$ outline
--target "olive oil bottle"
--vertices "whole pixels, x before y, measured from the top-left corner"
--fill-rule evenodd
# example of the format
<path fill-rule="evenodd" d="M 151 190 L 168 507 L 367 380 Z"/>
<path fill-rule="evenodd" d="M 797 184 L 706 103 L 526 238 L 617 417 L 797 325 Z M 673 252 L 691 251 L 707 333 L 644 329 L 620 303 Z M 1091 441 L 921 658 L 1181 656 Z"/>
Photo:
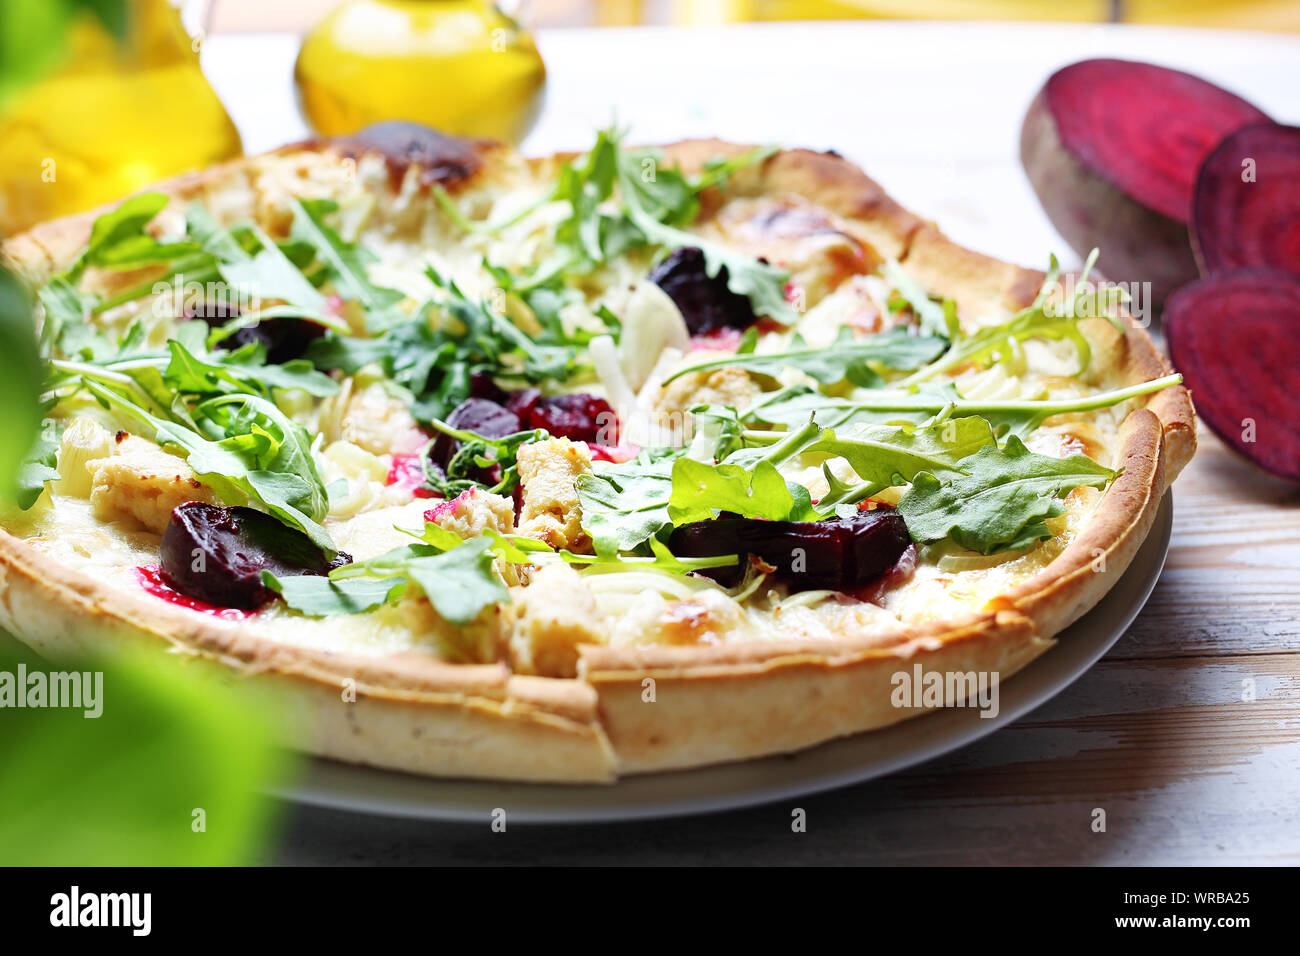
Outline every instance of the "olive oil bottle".
<path fill-rule="evenodd" d="M 166 0 L 129 0 L 125 37 L 114 37 L 92 13 L 81 14 L 70 31 L 62 64 L 52 73 L 0 105 L 0 233 L 13 234 L 41 221 L 84 210 L 117 199 L 160 179 L 239 155 L 242 147 L 237 130 L 200 70 L 196 44 L 184 29 L 178 9 Z"/>
<path fill-rule="evenodd" d="M 329 14 L 305 39 L 294 70 L 302 108 L 310 124 L 322 135 L 350 134 L 369 124 L 386 120 L 405 120 L 421 123 L 446 133 L 519 142 L 537 118 L 546 71 L 531 37 L 493 4 L 482 0 L 348 0 Z"/>

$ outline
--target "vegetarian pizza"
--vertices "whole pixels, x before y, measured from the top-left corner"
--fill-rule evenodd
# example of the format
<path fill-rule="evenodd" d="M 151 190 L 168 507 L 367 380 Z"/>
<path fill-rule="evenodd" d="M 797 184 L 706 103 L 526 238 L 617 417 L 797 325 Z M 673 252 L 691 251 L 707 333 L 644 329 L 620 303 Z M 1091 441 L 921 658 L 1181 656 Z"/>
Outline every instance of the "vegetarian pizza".
<path fill-rule="evenodd" d="M 962 701 L 901 702 L 892 692 L 900 671 L 1013 675 L 1125 574 L 1162 496 L 1196 446 L 1190 399 L 1112 286 L 1027 270 L 958 247 L 837 154 L 699 141 L 633 148 L 617 128 L 600 132 L 588 152 L 537 159 L 404 124 L 383 124 L 346 139 L 295 145 L 165 183 L 109 209 L 44 225 L 4 243 L 4 254 L 39 299 L 47 423 L 0 530 L 0 623 L 50 657 L 137 645 L 183 653 L 266 687 L 284 702 L 294 743 L 329 758 L 425 774 L 582 783 L 797 750 Z"/>

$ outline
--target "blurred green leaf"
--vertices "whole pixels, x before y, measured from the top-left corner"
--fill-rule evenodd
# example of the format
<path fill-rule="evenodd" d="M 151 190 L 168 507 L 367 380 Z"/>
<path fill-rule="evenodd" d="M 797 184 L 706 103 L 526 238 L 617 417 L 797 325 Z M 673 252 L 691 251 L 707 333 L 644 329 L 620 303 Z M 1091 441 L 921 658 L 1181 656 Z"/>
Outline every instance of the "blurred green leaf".
<path fill-rule="evenodd" d="M 249 861 L 258 852 L 270 819 L 271 803 L 262 790 L 282 777 L 284 755 L 272 746 L 274 722 L 246 688 L 233 689 L 214 680 L 194 662 L 163 654 L 127 655 L 99 662 L 48 663 L 0 634 L 0 681 L 24 664 L 28 671 L 102 671 L 101 716 L 93 718 L 76 708 L 0 708 L 0 764 L 6 785 L 0 789 L 0 865 L 226 865 Z"/>
<path fill-rule="evenodd" d="M 67 29 L 77 17 L 87 12 L 97 17 L 111 33 L 120 38 L 126 33 L 127 11 L 125 0 L 0 0 L 0 104 L 24 85 L 39 79 L 41 75 L 57 66 L 63 57 Z"/>
<path fill-rule="evenodd" d="M 19 280 L 0 267 L 0 407 L 5 411 L 0 417 L 0 491 L 7 496 L 14 493 L 21 464 L 36 441 L 41 422 L 39 398 L 43 376 L 43 363 L 39 355 L 34 332 L 31 296 Z"/>

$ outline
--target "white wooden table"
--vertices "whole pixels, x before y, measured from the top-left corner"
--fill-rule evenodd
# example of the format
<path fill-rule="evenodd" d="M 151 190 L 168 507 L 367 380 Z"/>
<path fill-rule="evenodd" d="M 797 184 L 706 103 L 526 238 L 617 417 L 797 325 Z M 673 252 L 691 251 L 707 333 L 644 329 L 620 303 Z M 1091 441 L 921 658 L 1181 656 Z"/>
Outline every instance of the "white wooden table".
<path fill-rule="evenodd" d="M 1144 613 L 1109 655 L 1066 692 L 1016 725 L 954 755 L 885 780 L 806 800 L 808 833 L 791 834 L 787 806 L 691 820 L 555 829 L 514 827 L 506 837 L 475 827 L 421 824 L 308 810 L 290 812 L 284 837 L 266 858 L 286 862 L 566 862 L 1177 863 L 1295 863 L 1300 851 L 1300 489 L 1261 476 L 1204 433 L 1201 451 L 1175 488 L 1175 529 L 1167 569 Z M 856 23 L 762 25 L 691 31 L 660 30 L 552 31 L 538 37 L 550 74 L 546 109 L 523 148 L 537 152 L 585 146 L 593 128 L 616 116 L 646 143 L 699 135 L 837 149 L 860 164 L 908 207 L 935 220 L 957 241 L 999 257 L 1041 267 L 1049 250 L 1073 258 L 1039 209 L 1016 158 L 1020 119 L 1041 81 L 1060 64 L 1095 55 L 1149 60 L 1199 73 L 1245 96 L 1283 122 L 1300 122 L 1300 38 L 1159 28 L 1053 25 Z M 297 38 L 288 35 L 216 36 L 205 45 L 205 66 L 253 152 L 306 135 L 289 85 Z M 1107 833 L 1093 833 L 1088 823 L 1096 806 L 1107 810 Z M 1253 681 L 1255 700 L 1243 700 L 1244 681 Z"/>

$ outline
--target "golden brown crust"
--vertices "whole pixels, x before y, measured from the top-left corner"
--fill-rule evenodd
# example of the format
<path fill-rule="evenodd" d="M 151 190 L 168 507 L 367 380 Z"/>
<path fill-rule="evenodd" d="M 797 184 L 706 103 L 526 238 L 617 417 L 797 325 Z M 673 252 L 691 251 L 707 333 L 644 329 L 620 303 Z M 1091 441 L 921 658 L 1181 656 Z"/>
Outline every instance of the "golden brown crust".
<path fill-rule="evenodd" d="M 657 647 L 647 654 L 618 655 L 617 668 L 586 670 L 585 675 L 598 691 L 603 725 L 619 758 L 620 774 L 660 771 L 795 751 L 841 736 L 884 727 L 925 712 L 923 707 L 895 706 L 891 698 L 895 676 L 919 663 L 925 672 L 997 674 L 999 680 L 1011 676 L 1053 643 L 1037 633 L 1030 620 L 1012 611 L 977 615 L 959 626 L 917 629 L 922 632 L 891 647 L 818 649 L 794 647 L 747 648 L 735 656 L 748 659 L 727 664 L 683 660 L 671 665 Z"/>
<path fill-rule="evenodd" d="M 1051 637 L 1096 603 L 1129 564 L 1148 530 L 1161 496 L 1195 449 L 1195 420 L 1184 388 L 1160 391 L 1122 423 L 1117 463 L 1124 467 L 1082 532 L 1054 562 L 1032 579 L 962 620 L 821 641 L 754 642 L 707 647 L 582 647 L 578 680 L 512 676 L 503 665 L 454 666 L 417 653 L 371 658 L 296 648 L 248 635 L 237 626 L 166 605 L 143 594 L 130 594 L 60 564 L 8 533 L 0 532 L 0 621 L 50 657 L 129 643 L 172 647 L 271 684 L 299 717 L 297 742 L 310 751 L 346 760 L 428 774 L 529 780 L 610 781 L 615 775 L 691 766 L 801 749 L 824 740 L 894 723 L 920 711 L 890 703 L 892 674 L 920 663 L 926 671 L 995 672 L 1005 679 L 1051 645 Z M 736 175 L 731 188 L 743 195 L 795 195 L 838 216 L 856 238 L 901 261 L 918 280 L 970 310 L 1021 307 L 1034 297 L 1043 275 L 963 249 L 899 206 L 863 172 L 834 154 L 788 149 Z M 5 243 L 0 251 L 35 283 L 67 263 L 85 242 L 95 212 L 44 225 Z M 342 154 L 331 144 L 304 144 L 170 181 L 158 188 L 177 198 L 197 198 L 252 181 L 271 156 L 315 155 L 328 164 Z M 1148 335 L 1130 316 L 1122 345 L 1122 380 L 1146 381 L 1168 370 Z M 665 147 L 666 160 L 691 170 L 717 154 L 736 154 L 747 147 L 715 141 L 688 141 Z M 498 174 L 498 148 L 472 143 L 480 168 L 450 179 L 454 185 Z M 356 684 L 356 703 L 344 703 L 340 690 L 349 679 Z M 564 157 L 530 161 L 539 170 Z"/>
<path fill-rule="evenodd" d="M 580 681 L 550 681 L 511 675 L 503 665 L 453 665 L 416 652 L 375 658 L 331 653 L 273 642 L 247 634 L 239 625 L 165 604 L 142 592 L 132 593 L 63 565 L 6 532 L 0 530 L 0 624 L 52 659 L 98 652 L 128 644 L 154 650 L 176 650 L 223 666 L 233 676 L 273 677 L 288 711 L 296 716 L 295 742 L 312 752 L 364 764 L 423 773 L 508 779 L 598 782 L 612 779 L 614 760 L 597 716 L 595 692 Z"/>

